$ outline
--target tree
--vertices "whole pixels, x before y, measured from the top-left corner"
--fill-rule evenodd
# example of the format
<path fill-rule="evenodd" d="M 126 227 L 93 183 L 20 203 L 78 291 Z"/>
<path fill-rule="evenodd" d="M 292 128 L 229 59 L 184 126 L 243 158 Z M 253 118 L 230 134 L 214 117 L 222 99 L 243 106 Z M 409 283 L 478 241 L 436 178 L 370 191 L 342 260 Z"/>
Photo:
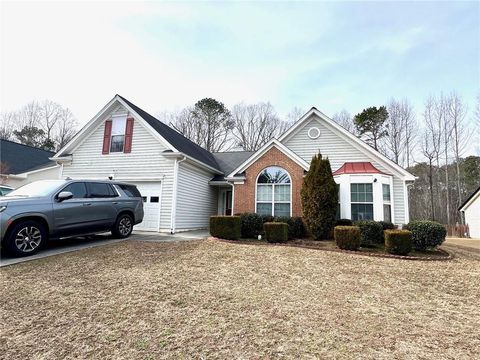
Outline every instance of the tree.
<path fill-rule="evenodd" d="M 464 191 L 464 195 L 467 196 L 474 192 L 480 185 L 479 183 L 480 181 L 480 157 L 476 156 L 468 156 L 463 160 L 461 165 L 462 169 L 463 177 L 463 185 L 462 187 Z"/>
<path fill-rule="evenodd" d="M 17 121 L 17 114 L 14 112 L 5 112 L 0 115 L 0 139 L 6 140 L 10 140 L 13 139 L 13 131 L 15 128 Z"/>
<path fill-rule="evenodd" d="M 353 119 L 351 115 L 347 110 L 344 109 L 339 112 L 335 113 L 332 117 L 332 120 L 347 130 L 351 133 L 355 135 L 357 135 L 356 127 L 354 123 Z"/>
<path fill-rule="evenodd" d="M 58 119 L 56 123 L 55 132 L 53 140 L 56 145 L 56 149 L 57 151 L 64 147 L 71 139 L 75 136 L 78 123 L 72 112 L 67 108 L 63 108 L 59 110 Z"/>
<path fill-rule="evenodd" d="M 389 116 L 387 121 L 388 133 L 386 137 L 386 145 L 389 157 L 395 162 L 403 167 L 406 159 L 409 167 L 409 154 L 411 150 L 410 147 L 412 139 L 412 123 L 414 120 L 414 112 L 412 107 L 406 99 L 398 101 L 392 98 L 389 102 L 387 106 Z"/>
<path fill-rule="evenodd" d="M 365 109 L 354 117 L 354 122 L 357 130 L 360 136 L 366 135 L 366 141 L 377 150 L 379 149 L 379 141 L 383 138 L 388 135 L 388 132 L 385 123 L 388 117 L 388 113 L 385 106 L 378 107 L 370 107 Z"/>
<path fill-rule="evenodd" d="M 235 138 L 237 145 L 242 147 L 246 151 L 256 151 L 272 138 L 277 137 L 283 133 L 288 126 L 288 123 L 279 119 L 273 107 L 270 103 L 260 103 L 248 105 L 243 102 L 234 106 L 232 110 L 232 117 L 234 124 L 234 129 L 233 134 Z"/>
<path fill-rule="evenodd" d="M 290 112 L 286 115 L 285 122 L 286 124 L 287 122 L 290 126 L 292 125 L 300 119 L 306 112 L 305 110 L 299 107 L 295 107 L 290 110 Z"/>
<path fill-rule="evenodd" d="M 54 150 L 54 145 L 52 140 L 45 138 L 45 133 L 43 130 L 33 126 L 26 126 L 20 130 L 16 130 L 13 132 L 16 137 L 21 144 L 27 145 L 48 150 Z"/>
<path fill-rule="evenodd" d="M 303 217 L 308 228 L 316 240 L 327 239 L 330 235 L 330 230 L 334 227 L 338 202 L 338 194 L 337 187 L 332 174 L 330 163 L 328 159 L 322 159 L 322 155 L 318 154 L 313 157 L 308 171 L 305 177 L 301 193 L 303 213 Z"/>
<path fill-rule="evenodd" d="M 425 132 L 422 143 L 422 152 L 428 162 L 428 177 L 430 200 L 430 219 L 435 222 L 435 210 L 433 178 L 434 172 L 434 167 L 433 162 L 436 155 L 436 151 L 432 144 L 436 141 L 436 136 L 432 129 L 427 127 L 425 130 Z"/>
<path fill-rule="evenodd" d="M 217 152 L 221 150 L 225 150 L 229 145 L 230 141 L 230 134 L 234 126 L 234 123 L 231 117 L 230 111 L 225 107 L 223 103 L 211 98 L 204 98 L 196 103 L 193 108 L 188 108 L 174 114 L 166 117 L 170 117 L 170 125 L 176 130 L 189 139 L 211 152 Z"/>

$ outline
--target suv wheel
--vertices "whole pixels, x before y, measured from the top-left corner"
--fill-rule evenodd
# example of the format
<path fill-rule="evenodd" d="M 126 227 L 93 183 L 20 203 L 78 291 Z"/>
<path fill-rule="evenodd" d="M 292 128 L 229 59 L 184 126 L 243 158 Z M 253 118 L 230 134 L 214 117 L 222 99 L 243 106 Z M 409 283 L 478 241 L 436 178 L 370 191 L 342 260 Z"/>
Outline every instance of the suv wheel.
<path fill-rule="evenodd" d="M 32 255 L 39 251 L 46 242 L 47 240 L 47 233 L 43 224 L 33 220 L 26 221 L 22 221 L 14 225 L 10 231 L 5 243 L 6 249 L 10 254 L 17 256 L 25 256 Z"/>
<path fill-rule="evenodd" d="M 112 233 L 115 238 L 126 238 L 130 236 L 133 230 L 133 220 L 131 216 L 127 214 L 123 214 L 118 217 L 112 230 Z"/>

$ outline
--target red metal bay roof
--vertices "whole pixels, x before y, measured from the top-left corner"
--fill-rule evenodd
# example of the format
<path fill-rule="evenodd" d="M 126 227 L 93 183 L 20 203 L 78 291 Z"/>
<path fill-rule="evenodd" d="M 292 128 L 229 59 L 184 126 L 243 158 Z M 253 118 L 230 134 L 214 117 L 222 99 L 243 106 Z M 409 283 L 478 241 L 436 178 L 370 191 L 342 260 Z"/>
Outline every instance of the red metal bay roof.
<path fill-rule="evenodd" d="M 374 173 L 385 174 L 373 166 L 370 162 L 346 162 L 338 169 L 332 174 L 334 175 L 347 174 L 372 174 Z"/>

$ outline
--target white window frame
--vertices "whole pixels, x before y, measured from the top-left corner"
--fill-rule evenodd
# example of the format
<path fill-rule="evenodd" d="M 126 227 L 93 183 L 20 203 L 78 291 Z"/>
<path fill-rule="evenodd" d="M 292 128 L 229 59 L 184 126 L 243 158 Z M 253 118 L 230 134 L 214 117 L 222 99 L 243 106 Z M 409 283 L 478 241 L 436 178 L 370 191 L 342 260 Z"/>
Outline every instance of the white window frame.
<path fill-rule="evenodd" d="M 383 220 L 386 221 L 385 216 L 385 211 L 383 206 L 385 205 L 389 205 L 390 207 L 390 222 L 394 223 L 393 222 L 393 217 L 392 198 L 392 186 L 388 183 L 382 182 L 382 197 L 383 205 L 382 203 L 383 213 L 382 211 Z M 384 199 L 383 187 L 388 185 L 389 189 L 389 199 L 387 200 Z"/>
<path fill-rule="evenodd" d="M 367 220 L 374 220 L 375 218 L 375 212 L 374 199 L 375 199 L 374 192 L 375 194 L 374 184 L 371 182 L 354 182 L 356 183 L 351 182 L 350 185 L 350 205 L 351 219 L 352 221 Z M 372 200 L 371 202 L 367 201 L 352 201 L 352 195 L 351 197 L 352 191 L 352 185 L 371 185 L 372 189 Z M 368 205 L 372 205 L 372 219 L 358 219 L 354 220 L 353 218 L 352 205 L 355 205 L 353 204 Z"/>
<path fill-rule="evenodd" d="M 113 115 L 111 120 L 112 122 L 112 128 L 110 138 L 110 153 L 123 153 L 125 148 L 125 143 L 126 123 L 128 115 L 127 114 L 123 114 L 121 115 Z M 123 144 L 121 150 L 115 150 L 112 148 L 113 144 L 113 138 L 116 136 L 123 136 Z M 120 122 L 118 121 L 122 121 L 123 125 L 122 129 L 122 133 L 114 133 L 115 122 Z"/>
<path fill-rule="evenodd" d="M 276 165 L 272 165 L 262 169 L 257 175 L 255 182 L 255 213 L 258 213 L 258 203 L 267 204 L 272 204 L 271 211 L 271 216 L 278 216 L 274 215 L 275 211 L 275 204 L 290 204 L 289 211 L 291 218 L 292 214 L 292 192 L 293 194 L 292 188 L 293 184 L 292 183 L 292 178 L 288 171 L 282 167 Z M 289 177 L 290 183 L 286 184 L 264 183 L 259 184 L 258 179 L 262 173 L 266 169 L 270 168 L 274 167 L 282 169 Z M 289 201 L 280 200 L 278 201 L 275 200 L 275 186 L 290 186 L 290 194 Z M 258 186 L 272 186 L 272 201 L 258 201 Z"/>

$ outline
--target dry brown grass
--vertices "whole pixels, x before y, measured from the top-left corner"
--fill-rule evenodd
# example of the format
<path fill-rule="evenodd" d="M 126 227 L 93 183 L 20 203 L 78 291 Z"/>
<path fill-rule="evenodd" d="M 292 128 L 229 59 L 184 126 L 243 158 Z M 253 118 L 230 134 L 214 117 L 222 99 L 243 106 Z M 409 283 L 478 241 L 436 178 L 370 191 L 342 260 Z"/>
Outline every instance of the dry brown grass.
<path fill-rule="evenodd" d="M 467 359 L 475 357 L 480 346 L 480 317 L 478 308 L 480 296 L 480 254 L 453 247 L 456 257 L 452 261 L 432 262 L 415 262 L 284 247 L 249 246 L 207 241 L 170 244 L 132 241 L 52 257 L 1 269 L 1 294 L 0 357 L 9 359 L 119 358 L 132 359 L 193 358 L 245 358 L 418 359 Z"/>

